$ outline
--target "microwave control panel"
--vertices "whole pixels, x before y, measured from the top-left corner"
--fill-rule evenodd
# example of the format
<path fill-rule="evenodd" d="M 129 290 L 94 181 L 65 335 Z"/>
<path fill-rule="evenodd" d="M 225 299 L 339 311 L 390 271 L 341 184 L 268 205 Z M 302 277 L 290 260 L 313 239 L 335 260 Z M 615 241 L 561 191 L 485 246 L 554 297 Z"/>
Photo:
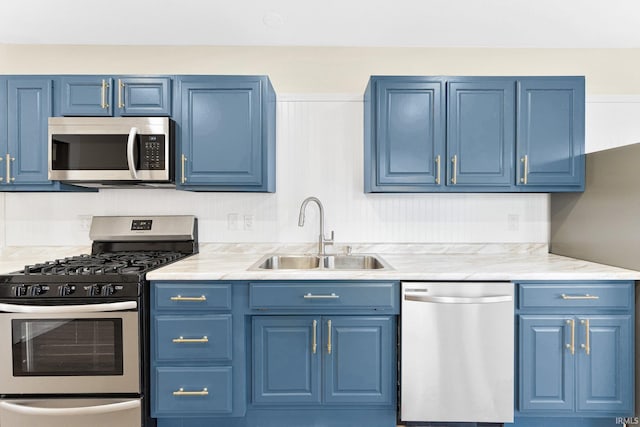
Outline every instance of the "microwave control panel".
<path fill-rule="evenodd" d="M 140 135 L 140 170 L 161 170 L 165 168 L 165 135 Z"/>

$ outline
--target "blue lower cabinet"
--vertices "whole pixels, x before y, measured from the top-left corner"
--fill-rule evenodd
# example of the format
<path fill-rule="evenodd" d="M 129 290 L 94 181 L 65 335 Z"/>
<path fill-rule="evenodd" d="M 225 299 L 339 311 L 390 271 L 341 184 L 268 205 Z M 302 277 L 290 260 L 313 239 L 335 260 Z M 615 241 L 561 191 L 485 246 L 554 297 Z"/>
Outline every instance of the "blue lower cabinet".
<path fill-rule="evenodd" d="M 393 354 L 395 347 L 393 343 L 394 323 L 391 317 L 333 316 L 323 320 L 327 345 L 332 345 L 323 352 L 324 382 L 324 401 L 328 404 L 392 404 L 395 391 L 393 383 Z"/>
<path fill-rule="evenodd" d="M 582 343 L 577 355 L 577 373 L 578 411 L 606 411 L 621 414 L 629 414 L 633 409 L 633 347 L 629 344 L 633 342 L 632 333 L 632 316 L 581 316 L 577 325 L 579 339 Z"/>
<path fill-rule="evenodd" d="M 253 324 L 253 403 L 258 404 L 276 404 L 297 405 L 301 404 L 380 405 L 393 405 L 395 393 L 394 379 L 395 324 L 393 316 L 254 316 Z"/>
<path fill-rule="evenodd" d="M 228 366 L 222 367 L 159 367 L 155 369 L 152 393 L 152 416 L 156 417 L 169 416 L 204 416 L 214 414 L 232 413 L 232 368 Z"/>
<path fill-rule="evenodd" d="M 519 331 L 518 364 L 519 398 L 515 425 L 532 425 L 528 418 L 546 417 L 545 426 L 573 425 L 574 419 L 608 419 L 610 424 L 600 424 L 589 421 L 579 425 L 589 426 L 614 425 L 614 418 L 632 417 L 634 413 L 634 294 L 634 282 L 601 282 L 532 282 L 519 285 L 518 317 Z M 562 420 L 572 421 L 566 424 Z"/>
<path fill-rule="evenodd" d="M 320 387 L 320 348 L 319 343 L 320 317 L 302 316 L 255 316 L 253 322 L 253 402 L 257 404 L 319 404 L 321 400 Z"/>
<path fill-rule="evenodd" d="M 575 320 L 569 316 L 520 316 L 520 411 L 574 411 L 574 357 L 567 345 L 571 340 L 571 322 Z"/>

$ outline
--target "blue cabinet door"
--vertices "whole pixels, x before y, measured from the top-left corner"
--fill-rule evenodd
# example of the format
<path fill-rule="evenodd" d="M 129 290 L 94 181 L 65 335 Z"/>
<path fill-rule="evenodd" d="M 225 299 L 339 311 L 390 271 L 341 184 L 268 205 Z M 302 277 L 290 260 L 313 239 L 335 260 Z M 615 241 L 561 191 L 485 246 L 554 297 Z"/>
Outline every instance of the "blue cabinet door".
<path fill-rule="evenodd" d="M 171 116 L 171 79 L 168 77 L 124 77 L 118 79 L 116 88 L 117 92 L 117 113 L 122 116 Z"/>
<path fill-rule="evenodd" d="M 60 94 L 60 115 L 65 116 L 113 116 L 113 102 L 112 97 L 113 79 L 108 76 L 73 76 L 60 78 L 61 91 Z"/>
<path fill-rule="evenodd" d="M 8 108 L 7 102 L 2 100 L 7 100 L 7 78 L 0 78 L 0 189 L 4 189 L 6 183 L 5 179 L 6 171 L 5 163 L 8 152 L 7 139 L 7 117 L 8 113 L 7 106 Z"/>
<path fill-rule="evenodd" d="M 633 341 L 632 333 L 633 329 L 632 316 L 624 315 L 615 316 L 579 316 L 579 337 L 581 345 L 578 351 L 578 372 L 577 376 L 578 404 L 578 411 L 606 411 L 623 415 L 632 413 L 633 407 L 633 381 L 634 375 L 633 362 Z"/>
<path fill-rule="evenodd" d="M 515 140 L 515 79 L 496 79 L 482 78 L 457 81 L 453 80 L 447 83 L 447 185 L 459 185 L 508 186 L 512 183 L 513 155 Z"/>
<path fill-rule="evenodd" d="M 555 186 L 574 186 L 578 191 L 584 187 L 584 128 L 585 114 L 584 77 L 568 77 L 566 78 L 535 78 L 519 79 L 518 84 L 517 149 L 518 177 L 516 184 L 520 186 L 548 186 L 552 191 Z"/>
<path fill-rule="evenodd" d="M 574 377 L 575 354 L 578 350 L 575 344 L 575 319 L 570 316 L 564 316 L 520 315 L 519 320 L 519 334 L 520 338 L 519 349 L 520 372 L 519 385 L 519 411 L 531 413 L 549 411 L 564 412 L 572 412 L 575 406 Z M 571 331 L 574 327 L 574 355 L 571 351 Z"/>
<path fill-rule="evenodd" d="M 28 79 L 10 78 L 7 84 L 8 113 L 7 118 L 7 146 L 9 155 L 11 177 L 6 178 L 10 180 L 9 185 L 32 184 L 49 184 L 48 175 L 48 153 L 47 149 L 48 119 L 52 112 L 52 79 Z M 6 169 L 7 165 L 1 164 Z"/>
<path fill-rule="evenodd" d="M 319 404 L 321 400 L 320 365 L 321 350 L 320 317 L 306 316 L 254 316 L 253 321 L 253 403 L 258 404 Z"/>
<path fill-rule="evenodd" d="M 333 316 L 323 318 L 323 351 L 324 402 L 328 404 L 393 404 L 396 390 L 394 384 L 394 353 L 395 347 L 393 318 L 389 316 L 381 317 L 352 316 Z"/>
<path fill-rule="evenodd" d="M 365 180 L 370 183 L 372 190 L 384 191 L 391 186 L 408 186 L 415 191 L 441 185 L 443 181 L 445 154 L 445 103 L 443 82 L 439 79 L 414 81 L 402 78 L 390 79 L 371 80 L 375 85 L 375 103 L 368 108 L 375 108 L 375 126 L 373 140 L 364 142 L 369 146 L 371 158 L 364 160 L 375 165 L 370 172 L 373 176 L 366 176 Z"/>
<path fill-rule="evenodd" d="M 180 138 L 181 150 L 178 167 L 182 177 L 179 181 L 183 188 L 195 189 L 199 186 L 217 188 L 223 191 L 273 191 L 274 148 L 272 144 L 271 125 L 276 119 L 266 110 L 275 109 L 275 102 L 269 106 L 263 97 L 264 87 L 268 82 L 261 78 L 226 78 L 214 77 L 204 80 L 193 81 L 185 80 L 181 81 L 181 127 Z"/>

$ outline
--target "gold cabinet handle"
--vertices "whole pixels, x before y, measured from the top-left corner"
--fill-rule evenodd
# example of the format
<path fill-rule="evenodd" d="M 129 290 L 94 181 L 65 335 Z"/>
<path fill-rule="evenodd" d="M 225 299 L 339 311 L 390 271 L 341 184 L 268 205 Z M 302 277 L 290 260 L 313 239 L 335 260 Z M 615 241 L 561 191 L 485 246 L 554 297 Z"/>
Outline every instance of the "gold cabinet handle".
<path fill-rule="evenodd" d="M 1 177 L 0 175 L 0 182 L 3 182 L 4 181 L 4 177 Z M 3 160 L 2 156 L 1 158 L 0 156 L 0 162 L 4 161 Z"/>
<path fill-rule="evenodd" d="M 15 177 L 11 177 L 11 162 L 15 161 L 15 158 L 12 158 L 9 153 L 6 156 L 6 183 L 10 183 L 15 181 Z"/>
<path fill-rule="evenodd" d="M 328 327 L 328 332 L 327 349 L 327 353 L 330 354 L 332 353 L 332 321 L 330 320 L 329 319 L 327 323 Z"/>
<path fill-rule="evenodd" d="M 185 391 L 182 387 L 177 390 L 178 391 L 173 391 L 173 395 L 176 396 L 207 396 L 209 393 L 207 388 L 203 388 L 202 391 Z"/>
<path fill-rule="evenodd" d="M 191 339 L 181 336 L 178 338 L 171 339 L 173 343 L 208 343 L 209 341 L 207 336 L 203 336 L 202 338 L 193 338 Z"/>
<path fill-rule="evenodd" d="M 586 335 L 585 344 L 580 345 L 585 351 L 586 355 L 590 355 L 590 323 L 589 319 L 583 319 L 580 323 L 585 325 L 585 329 Z"/>
<path fill-rule="evenodd" d="M 123 90 L 125 85 L 120 78 L 119 80 L 118 78 L 118 107 L 121 109 L 125 107 L 125 105 L 123 102 Z"/>
<path fill-rule="evenodd" d="M 316 354 L 317 350 L 317 320 L 313 320 L 313 324 L 312 341 L 312 354 Z"/>
<path fill-rule="evenodd" d="M 457 155 L 454 155 L 452 159 L 451 158 L 452 166 L 452 174 L 451 183 L 455 185 L 457 182 Z"/>
<path fill-rule="evenodd" d="M 109 85 L 105 79 L 102 79 L 101 101 L 101 108 L 106 110 L 109 106 L 107 102 L 106 103 L 107 89 Z"/>
<path fill-rule="evenodd" d="M 574 355 L 575 353 L 575 320 L 573 319 L 568 319 L 570 320 L 566 320 L 566 323 L 571 325 L 571 342 L 570 344 L 566 344 L 566 348 L 570 349 L 571 354 Z"/>
<path fill-rule="evenodd" d="M 187 180 L 185 174 L 185 163 L 187 159 L 187 158 L 183 153 L 181 156 L 181 183 L 184 184 Z"/>
<path fill-rule="evenodd" d="M 528 175 L 529 171 L 528 160 L 528 155 L 524 155 L 521 159 L 521 163 L 523 163 L 523 175 L 520 180 L 520 182 L 526 185 L 528 182 Z"/>
<path fill-rule="evenodd" d="M 326 295 L 322 294 L 318 295 L 309 293 L 303 295 L 304 300 L 305 299 L 338 299 L 341 297 L 340 296 L 333 293 Z"/>
<path fill-rule="evenodd" d="M 180 301 L 199 302 L 203 302 L 207 300 L 206 296 L 204 295 L 197 297 L 184 297 L 180 295 L 176 295 L 178 296 L 174 296 L 170 297 L 171 301 Z"/>
<path fill-rule="evenodd" d="M 441 157 L 442 156 L 438 155 L 435 160 L 436 166 L 436 175 L 435 182 L 436 184 L 440 184 L 441 168 Z"/>
<path fill-rule="evenodd" d="M 576 296 L 567 295 L 563 293 L 562 295 L 561 293 L 561 298 L 564 300 L 595 300 L 599 299 L 599 296 L 592 295 L 588 294 L 582 295 L 574 295 Z"/>

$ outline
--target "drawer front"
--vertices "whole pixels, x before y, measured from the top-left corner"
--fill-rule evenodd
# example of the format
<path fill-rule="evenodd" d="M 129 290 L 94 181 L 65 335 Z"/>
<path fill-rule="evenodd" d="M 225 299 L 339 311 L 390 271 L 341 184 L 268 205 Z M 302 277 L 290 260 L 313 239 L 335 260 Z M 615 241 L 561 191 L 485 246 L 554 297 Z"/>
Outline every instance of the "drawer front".
<path fill-rule="evenodd" d="M 634 301 L 633 292 L 633 282 L 622 282 L 618 284 L 608 283 L 600 283 L 584 284 L 580 283 L 572 284 L 555 283 L 525 284 L 520 284 L 519 303 L 519 309 L 546 308 L 564 308 L 597 309 L 630 310 L 633 306 Z"/>
<path fill-rule="evenodd" d="M 182 416 L 231 413 L 232 409 L 232 369 L 229 365 L 224 367 L 202 367 L 198 368 L 176 367 L 159 367 L 155 369 L 152 388 L 152 416 L 169 416 L 178 415 Z"/>
<path fill-rule="evenodd" d="M 215 315 L 177 316 L 163 315 L 155 317 L 155 356 L 157 361 L 230 361 L 232 357 L 232 318 L 230 314 Z"/>
<path fill-rule="evenodd" d="M 394 282 L 366 283 L 334 282 L 329 283 L 309 282 L 283 283 L 257 283 L 250 283 L 250 307 L 254 309 L 263 309 L 267 308 L 276 309 L 314 308 L 349 309 L 375 309 L 394 310 L 398 305 L 398 293 Z"/>
<path fill-rule="evenodd" d="M 154 283 L 155 296 L 153 301 L 155 309 L 213 310 L 231 310 L 231 284 L 200 284 L 178 283 Z"/>

